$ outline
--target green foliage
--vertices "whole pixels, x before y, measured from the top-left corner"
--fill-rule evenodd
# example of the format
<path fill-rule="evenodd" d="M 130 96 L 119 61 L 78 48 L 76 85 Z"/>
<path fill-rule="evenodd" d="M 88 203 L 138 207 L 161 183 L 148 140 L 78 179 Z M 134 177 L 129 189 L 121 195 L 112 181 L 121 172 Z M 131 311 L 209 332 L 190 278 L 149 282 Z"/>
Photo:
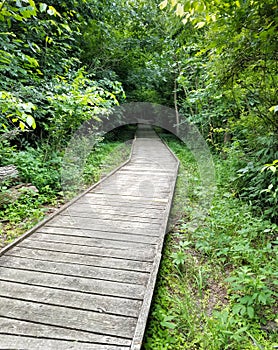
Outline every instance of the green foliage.
<path fill-rule="evenodd" d="M 36 149 L 29 147 L 25 148 L 27 149 L 13 154 L 13 162 L 16 166 L 19 172 L 21 180 L 26 183 L 32 183 L 39 191 L 42 194 L 54 195 L 60 191 L 61 191 L 60 170 L 62 162 L 62 153 L 54 152 L 46 146 L 42 148 L 38 147 Z"/>
<path fill-rule="evenodd" d="M 101 120 L 98 117 L 108 115 L 113 106 L 118 105 L 116 95 L 121 96 L 124 94 L 120 83 L 114 82 L 109 82 L 109 92 L 107 88 L 107 81 L 103 81 L 97 82 L 86 77 L 86 73 L 83 69 L 79 69 L 70 80 L 56 78 L 48 88 L 46 96 L 48 102 L 47 111 L 47 124 L 44 122 L 44 129 L 48 132 L 51 144 L 58 144 L 65 143 L 69 137 L 83 122 L 94 119 L 97 126 Z"/>
<path fill-rule="evenodd" d="M 3 242 L 12 239 L 34 224 L 45 215 L 45 208 L 53 205 L 61 200 L 61 169 L 64 150 L 70 137 L 83 122 L 92 118 L 99 124 L 99 115 L 108 116 L 111 109 L 125 98 L 121 83 L 117 82 L 115 77 L 98 80 L 88 73 L 87 68 L 81 63 L 82 43 L 82 31 L 93 16 L 96 5 L 91 1 L 68 0 L 54 4 L 49 0 L 39 3 L 32 0 L 5 0 L 0 3 L 0 156 L 0 165 L 15 164 L 21 177 L 16 181 L 7 181 L 1 184 L 0 204 L 1 208 L 1 220 L 5 220 L 1 228 L 0 238 Z M 87 183 L 95 180 L 91 173 L 98 173 L 99 162 L 92 155 L 90 169 L 86 174 Z M 29 182 L 39 190 L 38 194 L 24 193 L 13 187 L 23 185 Z M 104 148 L 99 153 L 99 158 L 104 157 Z"/>
<path fill-rule="evenodd" d="M 7 165 L 5 164 L 9 164 L 11 158 L 15 150 L 15 146 L 10 145 L 10 144 L 9 140 L 2 136 L 1 138 L 0 136 L 0 164 Z"/>
<path fill-rule="evenodd" d="M 2 122 L 1 128 L 4 132 L 9 130 L 8 125 L 13 125 L 18 126 L 21 130 L 25 130 L 27 128 L 31 128 L 35 129 L 36 125 L 34 118 L 32 114 L 36 108 L 34 104 L 30 102 L 25 103 L 19 98 L 18 98 L 11 93 L 3 91 L 0 91 L 0 98 L 1 112 L 2 116 L 0 121 Z"/>
<path fill-rule="evenodd" d="M 0 132 L 8 133 L 11 145 L 14 139 L 21 143 L 23 138 L 33 145 L 40 138 L 45 138 L 56 147 L 58 143 L 65 144 L 67 138 L 84 121 L 101 114 L 108 114 L 112 106 L 118 104 L 117 98 L 124 99 L 124 94 L 120 84 L 113 79 L 103 79 L 99 82 L 92 79 L 81 62 L 81 31 L 93 14 L 91 6 L 93 2 L 81 1 L 65 1 L 54 6 L 51 2 L 36 3 L 32 0 L 24 1 L 3 1 L 1 5 L 0 20 L 1 26 L 0 57 Z M 24 132 L 19 135 L 17 129 Z"/>
<path fill-rule="evenodd" d="M 104 77 L 108 78 L 115 77 L 122 82 L 129 101 L 144 101 L 160 103 L 169 103 L 169 97 L 172 93 L 172 86 L 168 84 L 169 69 L 167 61 L 168 57 L 163 57 L 165 34 L 164 29 L 166 24 L 164 16 L 159 9 L 155 1 L 148 2 L 136 1 L 127 2 L 119 1 L 112 2 L 107 1 L 104 6 L 98 6 L 95 12 L 95 18 L 88 22 L 83 39 L 85 49 L 82 55 L 82 58 L 91 71 L 95 73 L 97 77 Z"/>
<path fill-rule="evenodd" d="M 168 236 L 166 241 L 160 276 L 144 345 L 145 349 L 239 349 L 255 349 L 260 348 L 271 349 L 277 342 L 277 318 L 275 305 L 277 301 L 277 225 L 252 215 L 252 208 L 233 195 L 231 183 L 237 171 L 238 161 L 230 156 L 224 161 L 215 156 L 219 187 L 207 217 L 198 220 L 198 225 L 195 224 L 192 210 L 198 203 L 198 197 L 184 187 L 198 185 L 198 175 L 196 165 L 185 146 L 169 137 L 165 139 L 181 160 L 181 175 L 187 177 L 187 183 L 178 181 L 176 191 L 178 199 L 186 196 L 187 205 L 183 207 L 183 217 Z M 272 163 L 266 166 L 265 171 L 273 167 Z"/>
<path fill-rule="evenodd" d="M 173 262 L 177 267 L 177 268 L 181 265 L 183 265 L 186 259 L 186 251 L 189 247 L 191 243 L 187 241 L 180 241 L 178 246 L 174 247 L 178 250 L 170 256 L 173 258 Z"/>
<path fill-rule="evenodd" d="M 12 149 L 11 152 L 11 157 L 18 170 L 20 178 L 15 181 L 5 181 L 0 184 L 0 221 L 5 223 L 0 234 L 0 241 L 3 244 L 11 241 L 31 227 L 45 216 L 53 206 L 63 203 L 65 199 L 65 194 L 61 185 L 61 170 L 63 158 L 63 151 L 54 151 L 51 146 L 44 144 L 35 148 L 27 147 L 24 151 L 16 152 Z M 82 173 L 84 186 L 89 186 L 96 182 L 103 176 L 127 159 L 129 155 L 131 147 L 131 143 L 123 143 L 133 136 L 132 129 L 124 131 L 125 137 L 119 141 L 114 137 L 110 135 L 102 142 L 96 145 L 88 157 Z M 26 183 L 32 184 L 39 192 L 25 186 Z M 18 190 L 13 185 L 22 186 Z M 78 188 L 79 193 L 86 188 Z M 78 195 L 75 191 L 71 196 Z"/>
<path fill-rule="evenodd" d="M 169 1 L 165 0 L 159 5 L 162 10 L 169 5 L 170 11 L 174 12 L 177 17 L 180 17 L 183 24 L 191 23 L 197 29 L 203 28 L 207 23 L 214 22 L 216 21 L 216 15 L 210 12 L 211 8 L 210 2 L 201 0 L 202 1 L 180 2 L 177 0 L 173 0 Z"/>
<path fill-rule="evenodd" d="M 237 194 L 253 205 L 254 209 L 275 222 L 277 214 L 276 187 L 275 175 L 260 172 L 263 165 L 277 159 L 277 49 L 277 2 L 270 0 L 262 2 L 250 0 L 246 1 L 164 1 L 159 5 L 165 14 L 168 25 L 168 44 L 165 49 L 173 55 L 168 57 L 173 70 L 174 66 L 178 104 L 181 114 L 181 121 L 185 118 L 198 126 L 215 151 L 229 154 L 229 146 L 232 154 L 235 147 L 245 155 L 238 161 L 239 176 L 235 186 Z"/>
<path fill-rule="evenodd" d="M 230 282 L 231 298 L 233 305 L 232 312 L 237 315 L 247 316 L 252 320 L 256 315 L 262 322 L 264 317 L 263 310 L 264 310 L 263 306 L 268 305 L 273 305 L 276 300 L 272 297 L 275 295 L 274 291 L 270 289 L 267 285 L 266 281 L 269 276 L 265 275 L 266 269 L 264 272 L 262 268 L 261 274 L 255 275 L 248 266 L 244 266 L 237 269 L 232 277 L 227 278 L 227 282 Z M 277 277 L 274 281 L 274 285 L 277 280 Z M 270 273 L 270 278 L 272 277 Z"/>
<path fill-rule="evenodd" d="M 43 207 L 43 205 L 50 204 L 50 198 L 42 195 L 38 196 L 32 189 L 27 191 L 27 189 L 21 192 L 20 197 L 11 203 L 4 204 L 1 211 L 0 218 L 2 220 L 8 221 L 10 225 L 11 224 L 23 224 L 21 229 L 27 229 L 33 226 L 37 222 L 42 219 L 48 209 Z M 14 236 L 9 238 L 15 238 Z"/>
<path fill-rule="evenodd" d="M 100 178 L 107 174 L 126 160 L 128 159 L 130 152 L 131 148 L 131 144 L 129 143 L 116 140 L 108 142 L 106 138 L 106 140 L 97 145 L 88 157 L 85 164 L 83 173 L 84 179 L 85 184 L 91 185 L 93 181 L 94 182 L 100 181 Z"/>
<path fill-rule="evenodd" d="M 248 163 L 247 166 L 238 170 L 238 175 L 235 181 L 236 188 L 238 189 L 238 195 L 247 201 L 252 204 L 254 210 L 262 214 L 263 217 L 270 218 L 275 222 L 277 222 L 278 201 L 277 197 L 278 189 L 277 162 L 275 159 L 273 163 L 267 164 L 263 166 L 252 163 L 253 162 Z"/>

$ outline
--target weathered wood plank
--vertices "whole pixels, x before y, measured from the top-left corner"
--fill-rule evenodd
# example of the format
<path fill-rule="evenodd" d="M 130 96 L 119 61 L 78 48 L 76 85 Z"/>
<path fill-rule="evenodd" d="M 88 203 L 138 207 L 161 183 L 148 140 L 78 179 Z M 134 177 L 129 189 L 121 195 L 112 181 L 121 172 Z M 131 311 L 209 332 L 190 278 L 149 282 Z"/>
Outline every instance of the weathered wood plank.
<path fill-rule="evenodd" d="M 158 241 L 159 237 L 157 237 L 150 235 L 142 235 L 135 233 L 130 234 L 126 233 L 117 233 L 106 231 L 97 231 L 83 228 L 82 230 L 73 228 L 69 228 L 50 226 L 43 226 L 36 232 L 41 232 L 61 235 L 65 235 L 79 237 L 83 237 L 95 239 L 110 240 L 111 242 L 115 241 L 126 242 L 142 243 L 151 244 L 155 245 Z"/>
<path fill-rule="evenodd" d="M 99 189 L 92 192 L 95 195 L 99 195 L 103 197 L 107 197 L 109 198 L 113 197 L 118 200 L 120 200 L 125 199 L 134 201 L 135 200 L 143 203 L 146 204 L 161 203 L 159 202 L 166 203 L 167 201 L 167 196 L 168 192 L 163 193 L 157 193 L 159 194 L 155 197 L 152 195 L 150 195 L 138 193 L 133 194 L 133 193 L 127 194 L 120 192 L 116 193 L 118 192 L 111 190 L 111 188 L 107 189 L 107 191 L 104 189 Z"/>
<path fill-rule="evenodd" d="M 95 224 L 95 226 L 102 226 L 115 225 L 121 229 L 125 229 L 134 228 L 143 229 L 155 227 L 158 227 L 162 224 L 159 222 L 153 222 L 151 219 L 144 222 L 136 221 L 123 221 L 119 220 L 113 216 L 108 219 L 97 218 L 91 217 L 86 217 L 78 216 L 78 212 L 76 215 L 66 214 L 68 213 L 63 213 L 63 215 L 59 215 L 56 219 L 56 217 L 52 219 L 49 223 L 50 224 L 58 222 L 61 222 L 67 224 L 70 220 L 70 223 L 80 223 L 80 221 L 88 224 L 89 225 Z"/>
<path fill-rule="evenodd" d="M 164 212 L 164 208 L 156 208 L 150 207 L 142 211 L 137 208 L 131 207 L 127 205 L 125 206 L 112 206 L 108 203 L 104 204 L 79 202 L 69 208 L 68 212 L 79 213 L 90 213 L 94 218 L 94 215 L 100 217 L 108 215 L 117 215 L 117 218 L 124 218 L 128 217 L 132 220 L 136 220 L 141 218 L 146 219 L 155 219 L 160 220 L 163 216 Z M 67 214 L 67 211 L 63 212 Z"/>
<path fill-rule="evenodd" d="M 89 207 L 85 210 L 84 211 L 78 210 L 77 211 L 75 207 L 72 207 L 67 209 L 64 213 L 64 215 L 68 215 L 74 217 L 95 219 L 97 221 L 101 221 L 105 222 L 106 220 L 120 222 L 129 222 L 144 223 L 153 224 L 151 223 L 159 224 L 161 221 L 162 215 L 159 216 L 161 217 L 152 217 L 152 218 L 141 216 L 132 217 L 132 216 L 127 214 L 123 215 L 113 213 L 104 213 L 102 210 L 102 213 L 95 213 L 94 209 Z"/>
<path fill-rule="evenodd" d="M 90 311 L 72 309 L 68 307 L 47 305 L 33 302 L 19 300 L 8 298 L 0 297 L 1 308 L 0 311 L 0 316 L 6 316 L 25 321 L 29 321 L 41 323 L 49 325 L 65 327 L 77 330 L 87 331 L 100 333 L 106 335 L 112 335 L 122 337 L 128 339 L 132 339 L 133 334 L 136 323 L 136 318 L 130 317 L 110 315 L 105 313 L 98 313 Z"/>
<path fill-rule="evenodd" d="M 142 235 L 148 234 L 150 235 L 159 236 L 159 228 L 160 224 L 153 224 L 143 223 L 129 222 L 103 221 L 99 220 L 97 221 L 93 219 L 89 218 L 82 218 L 74 217 L 66 215 L 59 215 L 47 223 L 47 226 L 64 227 L 72 227 L 82 229 L 89 229 L 103 231 L 107 232 L 108 231 L 118 233 L 130 233 L 135 232 Z"/>
<path fill-rule="evenodd" d="M 155 176 L 160 177 L 164 175 L 164 176 L 168 176 L 171 175 L 171 172 L 167 172 L 165 169 L 165 171 L 161 170 L 156 170 L 150 169 L 147 171 L 135 169 L 130 168 L 126 167 L 120 171 L 120 173 L 133 174 L 139 175 L 143 173 L 145 177 L 146 176 L 148 175 L 151 177 Z"/>
<path fill-rule="evenodd" d="M 163 201 L 162 202 L 166 201 L 165 197 L 171 193 L 167 190 L 163 191 L 159 190 L 154 193 L 149 189 L 143 189 L 127 190 L 116 189 L 112 187 L 109 187 L 105 188 L 101 188 L 94 192 L 95 194 L 99 194 L 104 196 L 104 197 L 108 195 L 111 196 L 115 196 L 118 198 L 131 197 L 140 198 L 144 198 L 144 200 L 159 202 Z"/>
<path fill-rule="evenodd" d="M 122 246 L 124 247 L 116 249 L 101 247 L 85 246 L 78 244 L 74 244 L 60 243 L 49 241 L 40 242 L 32 239 L 33 238 L 28 238 L 20 243 L 18 247 L 24 247 L 54 251 L 79 254 L 87 256 L 112 257 L 115 258 L 133 260 L 137 261 L 141 261 L 152 262 L 155 254 L 155 250 L 153 246 L 147 246 L 143 248 L 138 249 L 133 249 L 130 247 Z"/>
<path fill-rule="evenodd" d="M 16 247 L 10 252 L 6 254 L 8 255 L 20 257 L 24 257 L 38 259 L 43 259 L 51 261 L 63 262 L 67 262 L 85 265 L 91 266 L 111 268 L 117 270 L 135 271 L 146 272 L 150 272 L 152 267 L 152 263 L 146 262 L 127 260 L 121 259 L 100 257 L 94 256 L 89 256 L 77 254 L 68 253 L 54 252 L 48 250 L 27 248 L 21 247 Z"/>
<path fill-rule="evenodd" d="M 119 241 L 108 239 L 89 237 L 74 237 L 61 234 L 55 234 L 47 233 L 37 232 L 32 235 L 32 240 L 35 241 L 53 242 L 70 244 L 75 245 L 80 245 L 86 247 L 94 247 L 111 249 L 130 250 L 136 251 L 141 250 L 146 250 L 151 251 L 155 249 L 155 246 L 149 244 L 144 242 L 139 243 L 137 242 L 130 242 L 126 241 L 123 249 L 123 243 Z"/>
<path fill-rule="evenodd" d="M 140 308 L 142 304 L 142 301 L 122 298 L 87 294 L 77 291 L 72 291 L 36 286 L 14 282 L 2 281 L 0 283 L 0 296 L 16 299 L 22 299 L 26 301 L 32 301 L 41 303 L 74 308 L 97 312 L 125 316 L 138 317 Z M 88 340 L 88 333 L 86 338 L 78 338 L 81 340 Z M 3 329 L 0 325 L 0 330 L 3 331 Z M 99 340 L 94 337 L 94 341 Z"/>
<path fill-rule="evenodd" d="M 80 221 L 88 224 L 89 225 L 93 223 L 97 226 L 101 225 L 106 227 L 110 225 L 118 227 L 121 229 L 128 229 L 132 228 L 141 229 L 151 229 L 155 230 L 156 228 L 161 226 L 161 222 L 156 222 L 151 219 L 146 219 L 146 222 L 138 220 L 134 221 L 120 220 L 116 217 L 111 216 L 107 219 L 90 217 L 83 217 L 78 215 L 78 213 L 74 215 L 72 215 L 69 211 L 69 214 L 65 213 L 62 214 L 64 215 L 59 215 L 60 218 L 66 223 L 69 221 L 75 223 L 79 223 Z M 55 217 L 51 222 L 56 222 Z"/>
<path fill-rule="evenodd" d="M 134 206 L 142 206 L 154 208 L 165 208 L 163 207 L 165 206 L 160 203 L 159 199 L 157 200 L 154 198 L 151 200 L 144 198 L 136 196 L 122 196 L 110 194 L 105 194 L 105 196 L 102 194 L 94 192 L 89 192 L 79 201 L 80 203 L 86 201 L 89 203 L 90 201 L 94 200 L 95 203 L 107 203 L 105 202 L 113 203 L 126 204 Z"/>
<path fill-rule="evenodd" d="M 72 291 L 79 291 L 84 293 L 95 294 L 106 296 L 118 297 L 139 300 L 143 298 L 145 289 L 143 285 L 139 285 L 124 283 L 101 280 L 90 278 L 66 276 L 66 275 L 41 272 L 1 267 L 0 274 L 0 280 L 6 281 L 23 283 L 37 286 L 57 288 Z"/>
<path fill-rule="evenodd" d="M 153 197 L 167 196 L 170 192 L 169 184 L 169 181 L 161 182 L 156 181 L 152 180 L 153 181 L 143 180 L 139 180 L 136 185 L 128 187 L 126 186 L 126 182 L 119 183 L 115 183 L 107 184 L 104 186 L 100 187 L 91 193 L 106 192 L 110 190 L 112 194 L 120 196 L 123 195 L 127 196 L 144 197 L 144 198 Z M 127 178 L 126 181 L 133 181 L 129 178 Z"/>
<path fill-rule="evenodd" d="M 165 205 L 161 205 L 161 202 L 144 203 L 128 201 L 121 201 L 121 197 L 119 200 L 113 200 L 113 198 L 102 198 L 102 201 L 97 201 L 99 200 L 89 197 L 84 198 L 77 203 L 83 205 L 87 205 L 87 206 L 99 209 L 103 207 L 111 210 L 120 211 L 126 213 L 130 212 L 133 213 L 137 211 L 137 215 L 140 216 L 144 214 L 144 213 L 148 213 L 156 215 L 156 213 L 163 213 L 165 209 Z"/>
<path fill-rule="evenodd" d="M 121 173 L 115 178 L 110 178 L 109 182 L 105 183 L 98 187 L 100 189 L 105 188 L 109 186 L 115 186 L 115 188 L 128 189 L 136 189 L 140 188 L 140 184 L 144 183 L 149 185 L 152 184 L 154 185 L 156 190 L 162 189 L 165 186 L 166 189 L 169 189 L 169 180 L 171 180 L 167 177 L 155 176 L 153 178 L 149 176 L 145 176 L 141 174 L 135 175 L 137 174 Z M 94 190 L 92 190 L 88 193 L 94 193 Z"/>
<path fill-rule="evenodd" d="M 125 166 L 115 174 L 106 181 L 102 183 L 100 187 L 104 187 L 114 182 L 116 186 L 120 180 L 125 180 L 130 178 L 139 177 L 140 177 L 141 182 L 142 181 L 146 180 L 148 182 L 152 182 L 153 180 L 152 176 L 148 176 L 150 171 L 154 176 L 158 183 L 162 183 L 169 179 L 169 177 L 173 177 L 173 173 L 171 172 L 159 173 L 158 175 L 159 170 L 150 168 L 148 171 L 139 171 L 133 170 Z M 128 188 L 134 187 L 138 186 L 138 183 L 128 182 L 126 182 L 125 187 Z M 169 164 L 166 165 L 169 166 Z"/>
<path fill-rule="evenodd" d="M 156 209 L 161 211 L 165 210 L 165 206 L 160 203 L 161 202 L 149 201 L 145 201 L 143 202 L 136 199 L 131 200 L 123 197 L 115 197 L 107 195 L 105 196 L 100 196 L 99 194 L 89 193 L 88 194 L 81 198 L 78 202 L 78 204 L 83 204 L 101 206 L 109 206 L 113 208 L 118 207 L 123 210 L 126 208 L 133 210 L 137 210 L 139 208 L 149 209 L 154 210 Z"/>
<path fill-rule="evenodd" d="M 138 174 L 126 172 L 125 171 L 117 173 L 117 176 L 112 177 L 100 186 L 97 187 L 101 189 L 111 186 L 115 186 L 115 188 L 120 188 L 123 190 L 135 190 L 143 187 L 139 186 L 143 183 L 147 185 L 154 185 L 157 190 L 169 189 L 169 178 L 168 174 L 163 176 L 154 174 L 154 177 L 147 175 L 138 173 Z M 93 192 L 98 189 L 96 188 L 89 192 Z M 135 179 L 139 180 L 137 182 L 133 181 Z"/>
<path fill-rule="evenodd" d="M 111 345 L 95 344 L 73 341 L 66 341 L 55 339 L 30 337 L 26 336 L 3 334 L 0 329 L 0 349 L 3 350 L 19 349 L 38 350 L 100 350 L 126 350 L 130 348 L 126 346 L 115 346 Z"/>
<path fill-rule="evenodd" d="M 20 257 L 6 255 L 0 258 L 0 267 L 8 267 L 28 270 L 33 271 L 37 271 L 61 274 L 76 277 L 94 278 L 95 279 L 126 283 L 133 284 L 146 285 L 149 275 L 149 273 L 132 271 L 120 270 L 113 269 L 105 267 L 97 267 L 77 264 L 76 262 L 72 263 L 64 262 L 54 262 L 46 260 L 36 260 L 36 259 Z M 49 258 L 46 254 L 45 258 Z"/>

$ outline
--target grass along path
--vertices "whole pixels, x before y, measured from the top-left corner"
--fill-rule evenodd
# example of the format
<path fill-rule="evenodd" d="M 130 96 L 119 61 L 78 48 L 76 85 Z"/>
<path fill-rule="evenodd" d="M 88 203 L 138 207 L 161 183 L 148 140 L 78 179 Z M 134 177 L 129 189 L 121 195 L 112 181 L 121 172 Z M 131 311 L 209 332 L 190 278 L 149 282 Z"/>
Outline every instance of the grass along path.
<path fill-rule="evenodd" d="M 226 160 L 215 158 L 218 187 L 208 215 L 196 224 L 195 214 L 198 210 L 198 197 L 202 191 L 196 163 L 185 146 L 172 136 L 164 134 L 162 136 L 181 161 L 181 166 L 176 193 L 173 214 L 176 223 L 166 238 L 162 262 L 144 343 L 144 350 L 172 350 L 197 349 L 212 350 L 233 349 L 237 350 L 250 349 L 273 349 L 278 348 L 277 332 L 278 328 L 277 311 L 277 253 L 278 235 L 277 226 L 252 215 L 252 208 L 233 196 L 232 187 L 232 179 L 236 170 L 233 167 L 234 161 L 232 153 Z"/>

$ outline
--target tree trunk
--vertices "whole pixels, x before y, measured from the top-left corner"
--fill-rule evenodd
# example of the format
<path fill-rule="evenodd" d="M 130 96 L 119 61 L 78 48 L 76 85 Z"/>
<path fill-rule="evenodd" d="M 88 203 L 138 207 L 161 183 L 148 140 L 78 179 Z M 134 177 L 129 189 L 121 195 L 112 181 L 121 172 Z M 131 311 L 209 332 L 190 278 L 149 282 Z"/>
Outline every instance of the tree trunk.
<path fill-rule="evenodd" d="M 177 97 L 177 81 L 175 77 L 174 82 L 174 102 L 176 118 L 176 127 L 177 135 L 179 135 L 179 129 L 180 119 L 178 110 Z"/>

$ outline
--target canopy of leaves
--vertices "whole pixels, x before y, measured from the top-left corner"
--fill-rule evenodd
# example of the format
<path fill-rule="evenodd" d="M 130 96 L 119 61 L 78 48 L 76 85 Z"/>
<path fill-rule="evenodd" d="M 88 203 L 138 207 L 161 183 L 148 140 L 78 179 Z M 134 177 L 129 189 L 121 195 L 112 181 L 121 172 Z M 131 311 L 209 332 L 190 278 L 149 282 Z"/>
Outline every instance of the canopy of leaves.
<path fill-rule="evenodd" d="M 31 0 L 4 0 L 0 4 L 1 39 L 0 44 L 0 123 L 2 150 L 4 160 L 7 145 L 21 147 L 27 142 L 33 145 L 40 141 L 52 144 L 54 148 L 66 143 L 69 136 L 81 124 L 92 117 L 97 119 L 99 113 L 108 112 L 114 105 L 125 101 L 147 101 L 175 107 L 179 111 L 178 122 L 182 123 L 185 118 L 199 126 L 204 136 L 214 149 L 228 157 L 231 152 L 239 152 L 238 169 L 249 169 L 240 173 L 236 183 L 236 194 L 248 199 L 255 190 L 255 203 L 268 207 L 277 202 L 275 188 L 277 173 L 272 177 L 260 172 L 264 164 L 270 164 L 278 158 L 277 149 L 277 67 L 278 57 L 277 30 L 278 6 L 276 0 L 196 1 L 166 0 L 162 1 L 120 0 L 65 0 L 55 3 L 51 0 L 42 2 Z M 250 163 L 254 164 L 254 168 L 246 165 Z M 247 184 L 254 183 L 250 188 Z"/>

